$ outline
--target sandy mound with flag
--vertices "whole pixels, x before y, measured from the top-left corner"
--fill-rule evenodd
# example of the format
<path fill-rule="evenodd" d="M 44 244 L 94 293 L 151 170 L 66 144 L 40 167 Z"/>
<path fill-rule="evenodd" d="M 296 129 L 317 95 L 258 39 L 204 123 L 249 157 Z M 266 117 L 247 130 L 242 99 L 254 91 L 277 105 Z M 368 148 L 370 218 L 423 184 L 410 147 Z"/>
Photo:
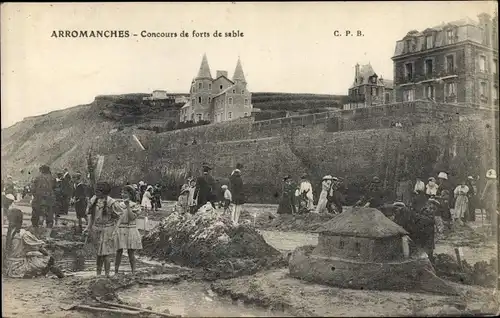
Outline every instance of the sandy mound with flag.
<path fill-rule="evenodd" d="M 262 269 L 280 266 L 286 266 L 286 262 L 280 252 L 265 242 L 264 238 L 250 225 L 233 225 L 228 216 L 224 215 L 219 211 L 214 210 L 203 212 L 199 212 L 194 215 L 174 213 L 163 219 L 160 224 L 143 237 L 143 253 L 154 258 L 170 261 L 180 265 L 205 269 L 213 274 L 213 278 L 221 278 L 252 274 Z"/>

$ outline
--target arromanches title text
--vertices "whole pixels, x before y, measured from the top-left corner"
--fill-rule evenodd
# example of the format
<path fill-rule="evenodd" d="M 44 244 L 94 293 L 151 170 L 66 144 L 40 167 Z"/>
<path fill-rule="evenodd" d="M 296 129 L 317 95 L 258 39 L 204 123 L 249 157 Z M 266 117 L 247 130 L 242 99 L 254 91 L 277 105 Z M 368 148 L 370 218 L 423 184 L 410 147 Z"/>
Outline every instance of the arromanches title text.
<path fill-rule="evenodd" d="M 233 38 L 244 37 L 244 33 L 239 30 L 223 31 L 215 30 L 210 32 L 194 30 L 190 31 L 183 30 L 179 32 L 157 32 L 144 30 L 138 33 L 133 33 L 128 30 L 53 30 L 51 36 L 53 38 L 127 38 L 131 37 L 154 38 L 212 38 Z"/>

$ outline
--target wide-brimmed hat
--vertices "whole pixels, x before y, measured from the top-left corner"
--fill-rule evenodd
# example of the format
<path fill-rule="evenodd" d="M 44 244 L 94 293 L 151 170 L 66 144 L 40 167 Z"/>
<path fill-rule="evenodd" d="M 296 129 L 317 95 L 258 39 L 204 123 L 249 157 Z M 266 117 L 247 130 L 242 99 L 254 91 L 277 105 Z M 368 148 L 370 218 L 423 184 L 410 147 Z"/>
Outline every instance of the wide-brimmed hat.
<path fill-rule="evenodd" d="M 331 175 L 327 175 L 323 177 L 322 180 L 333 180 L 333 177 Z"/>
<path fill-rule="evenodd" d="M 497 178 L 496 171 L 493 169 L 489 169 L 486 174 L 486 178 L 492 179 L 496 179 Z"/>
<path fill-rule="evenodd" d="M 139 183 L 139 186 L 145 185 L 145 182 L 141 181 L 139 181 L 138 185 Z"/>
<path fill-rule="evenodd" d="M 429 177 L 428 180 L 429 181 L 435 182 L 437 180 L 433 177 Z"/>
<path fill-rule="evenodd" d="M 339 181 L 339 178 L 335 177 L 332 177 L 332 180 L 335 181 Z"/>
<path fill-rule="evenodd" d="M 226 185 L 222 185 L 221 188 L 224 189 L 228 189 L 228 186 Z"/>
<path fill-rule="evenodd" d="M 405 203 L 401 202 L 397 201 L 399 202 L 394 202 L 393 205 L 395 207 L 406 207 Z"/>
<path fill-rule="evenodd" d="M 470 180 L 474 180 L 474 177 L 472 176 L 468 176 L 467 179 Z"/>
<path fill-rule="evenodd" d="M 447 173 L 443 172 L 441 172 L 438 174 L 438 178 L 447 180 L 448 178 L 448 177 Z"/>
<path fill-rule="evenodd" d="M 283 177 L 283 181 L 285 181 L 291 178 L 290 177 L 290 176 L 287 175 Z"/>
<path fill-rule="evenodd" d="M 11 201 L 15 201 L 15 198 L 13 194 L 8 194 L 4 197 L 7 199 Z"/>
<path fill-rule="evenodd" d="M 380 178 L 376 176 L 375 175 L 372 179 L 372 182 L 377 183 L 381 182 L 380 181 Z"/>

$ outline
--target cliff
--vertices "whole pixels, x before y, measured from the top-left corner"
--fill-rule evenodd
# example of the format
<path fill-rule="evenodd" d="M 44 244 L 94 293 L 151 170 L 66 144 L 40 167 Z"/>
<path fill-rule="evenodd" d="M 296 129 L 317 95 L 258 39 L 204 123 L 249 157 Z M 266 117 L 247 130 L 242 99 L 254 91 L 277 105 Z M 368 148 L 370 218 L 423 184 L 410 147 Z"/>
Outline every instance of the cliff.
<path fill-rule="evenodd" d="M 321 176 L 329 174 L 345 178 L 354 197 L 359 194 L 359 190 L 372 176 L 378 175 L 392 190 L 396 181 L 407 172 L 412 179 L 419 172 L 424 178 L 441 169 L 447 169 L 453 177 L 468 174 L 483 175 L 485 169 L 497 166 L 495 153 L 498 149 L 497 112 L 472 110 L 448 105 L 440 105 L 417 102 L 350 111 L 333 112 L 256 122 L 249 118 L 229 122 L 160 133 L 138 129 L 138 124 L 129 124 L 103 117 L 100 113 L 105 105 L 97 101 L 93 103 L 26 119 L 2 131 L 2 175 L 11 174 L 18 180 L 28 181 L 41 164 L 49 163 L 55 172 L 65 167 L 86 172 L 86 154 L 91 147 L 105 158 L 102 177 L 118 185 L 128 181 L 162 182 L 168 190 L 164 197 L 174 198 L 183 178 L 190 174 L 198 175 L 202 162 L 208 162 L 214 167 L 213 174 L 220 185 L 227 182 L 230 172 L 239 161 L 244 164 L 243 177 L 249 202 L 277 203 L 281 189 L 281 179 L 287 173 L 296 179 L 301 172 L 310 173 L 317 198 Z M 147 150 L 141 151 L 135 146 L 132 137 L 134 133 Z M 395 121 L 403 122 L 403 128 L 395 128 L 390 125 Z"/>

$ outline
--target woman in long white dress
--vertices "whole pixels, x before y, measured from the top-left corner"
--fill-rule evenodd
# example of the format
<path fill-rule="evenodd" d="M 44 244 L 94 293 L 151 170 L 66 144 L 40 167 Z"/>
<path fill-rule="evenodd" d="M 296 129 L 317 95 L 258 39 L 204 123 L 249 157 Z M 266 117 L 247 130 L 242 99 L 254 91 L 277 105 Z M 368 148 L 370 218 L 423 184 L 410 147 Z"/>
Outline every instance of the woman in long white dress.
<path fill-rule="evenodd" d="M 153 188 L 152 186 L 148 186 L 142 198 L 141 205 L 144 210 L 144 212 L 147 212 L 151 210 L 152 208 L 152 194 Z"/>
<path fill-rule="evenodd" d="M 327 212 L 328 197 L 328 193 L 331 188 L 332 184 L 332 176 L 328 175 L 323 177 L 322 182 L 322 190 L 319 197 L 318 203 L 316 209 L 316 213 L 323 213 Z"/>
<path fill-rule="evenodd" d="M 460 185 L 457 186 L 454 191 L 455 200 L 454 215 L 454 222 L 458 222 L 461 224 L 464 219 L 468 211 L 468 205 L 469 203 L 467 195 L 470 189 L 466 184 L 466 180 L 462 180 Z"/>

